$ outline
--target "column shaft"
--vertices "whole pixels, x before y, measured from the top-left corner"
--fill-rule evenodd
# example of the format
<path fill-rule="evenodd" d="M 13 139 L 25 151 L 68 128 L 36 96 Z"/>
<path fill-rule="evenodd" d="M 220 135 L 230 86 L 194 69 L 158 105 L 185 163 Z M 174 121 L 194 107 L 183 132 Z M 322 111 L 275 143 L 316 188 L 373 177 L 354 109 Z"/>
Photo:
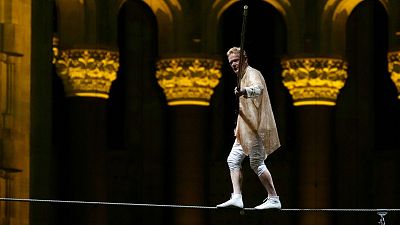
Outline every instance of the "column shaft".
<path fill-rule="evenodd" d="M 66 186 L 63 187 L 63 191 L 68 200 L 99 201 L 106 201 L 106 183 L 105 162 L 106 132 L 105 123 L 105 100 L 97 98 L 75 98 L 68 98 L 68 120 L 67 143 L 68 147 L 64 153 L 65 157 L 63 161 Z M 87 225 L 97 225 L 106 224 L 106 210 L 104 206 L 94 206 L 90 205 L 76 206 L 77 205 L 68 207 L 70 214 L 65 214 L 66 224 Z"/>
<path fill-rule="evenodd" d="M 331 167 L 332 141 L 331 133 L 332 125 L 332 118 L 331 107 L 321 106 L 304 106 L 296 109 L 297 113 L 297 128 L 296 132 L 297 140 L 297 145 L 299 150 L 298 154 L 298 172 L 299 190 L 298 194 L 299 208 L 331 208 L 331 188 L 332 184 Z M 299 215 L 299 225 L 331 225 L 331 218 L 329 214 L 321 214 L 308 213 Z"/>
<path fill-rule="evenodd" d="M 194 106 L 180 106 L 170 108 L 170 115 L 171 129 L 170 136 L 173 167 L 171 176 L 174 188 L 172 192 L 175 204 L 194 205 L 205 205 L 205 179 L 206 169 L 204 165 L 207 152 L 207 142 L 206 138 L 207 126 L 207 108 Z M 194 225 L 201 225 L 205 224 L 204 217 L 204 212 L 201 210 L 176 210 L 174 214 L 174 224 L 179 225 L 189 224 Z"/>

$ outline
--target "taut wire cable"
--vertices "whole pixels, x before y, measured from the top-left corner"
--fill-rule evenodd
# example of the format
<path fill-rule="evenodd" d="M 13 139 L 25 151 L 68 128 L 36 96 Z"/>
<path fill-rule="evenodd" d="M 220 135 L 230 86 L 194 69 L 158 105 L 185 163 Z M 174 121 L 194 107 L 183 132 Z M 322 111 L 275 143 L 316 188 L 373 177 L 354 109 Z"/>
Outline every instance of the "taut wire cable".
<path fill-rule="evenodd" d="M 11 197 L 6 198 L 2 197 L 4 198 L 0 198 L 0 201 L 19 202 L 42 203 L 53 203 L 76 204 L 101 205 L 125 206 L 146 207 L 154 207 L 175 208 L 198 209 L 207 209 L 214 210 L 219 208 L 212 206 L 205 206 L 191 205 L 169 204 L 160 204 L 138 203 L 116 202 L 94 201 L 67 200 L 45 199 L 23 198 L 9 198 Z M 302 208 L 304 209 L 296 208 L 284 208 L 280 211 L 316 212 L 377 212 L 375 213 L 384 212 L 396 212 L 400 211 L 400 209 L 391 208 L 385 209 L 372 209 L 342 208 L 338 209 L 332 208 Z M 244 208 L 241 210 L 250 210 L 248 211 L 257 210 L 254 208 Z"/>
<path fill-rule="evenodd" d="M 151 207 L 172 208 L 195 209 L 217 210 L 217 207 L 209 206 L 188 205 L 170 204 L 159 204 L 137 203 L 114 202 L 94 201 L 65 200 L 47 199 L 19 198 L 6 198 L 2 197 L 4 198 L 0 198 L 0 201 L 13 202 L 43 203 L 52 203 L 74 204 L 97 205 L 125 206 L 144 207 Z M 392 209 L 372 209 L 342 208 L 338 209 L 330 208 L 306 208 L 302 209 L 290 208 L 284 208 L 279 211 L 302 212 L 376 212 L 380 219 L 378 223 L 380 225 L 385 225 L 385 220 L 384 216 L 389 212 L 399 212 L 400 209 L 390 208 Z M 240 210 L 240 214 L 243 215 L 245 211 L 255 211 L 255 208 L 244 208 Z"/>
<path fill-rule="evenodd" d="M 99 205 L 125 206 L 147 207 L 154 207 L 173 208 L 177 208 L 198 209 L 217 209 L 217 207 L 203 206 L 189 205 L 159 204 L 137 203 L 114 202 L 94 201 L 89 201 L 69 200 L 65 200 L 45 199 L 41 199 L 21 198 L 0 198 L 0 201 L 19 202 L 40 203 L 53 203 L 74 204 Z"/>

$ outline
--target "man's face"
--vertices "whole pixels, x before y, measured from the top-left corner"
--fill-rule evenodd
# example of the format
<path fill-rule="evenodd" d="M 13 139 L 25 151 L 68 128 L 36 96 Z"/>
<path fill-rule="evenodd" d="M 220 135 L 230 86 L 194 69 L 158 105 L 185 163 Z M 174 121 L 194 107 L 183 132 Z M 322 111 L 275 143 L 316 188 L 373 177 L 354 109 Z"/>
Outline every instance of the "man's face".
<path fill-rule="evenodd" d="M 239 54 L 230 54 L 228 57 L 228 61 L 231 67 L 236 74 L 240 73 L 239 72 L 239 68 L 240 56 Z M 244 64 L 246 63 L 246 58 L 244 61 Z M 244 66 L 246 65 L 242 65 Z"/>

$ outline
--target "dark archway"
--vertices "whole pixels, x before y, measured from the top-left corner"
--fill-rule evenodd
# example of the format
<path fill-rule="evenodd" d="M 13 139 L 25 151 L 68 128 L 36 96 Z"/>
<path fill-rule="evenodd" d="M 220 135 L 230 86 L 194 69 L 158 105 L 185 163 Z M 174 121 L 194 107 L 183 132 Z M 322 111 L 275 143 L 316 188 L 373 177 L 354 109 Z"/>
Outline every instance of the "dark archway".
<path fill-rule="evenodd" d="M 165 197 L 164 164 L 166 149 L 165 127 L 166 121 L 165 117 L 166 105 L 162 91 L 158 85 L 155 76 L 155 66 L 158 55 L 157 26 L 156 18 L 150 8 L 142 1 L 128 0 L 121 7 L 118 17 L 118 44 L 120 55 L 120 65 L 116 80 L 113 82 L 110 93 L 110 97 L 107 102 L 107 110 L 108 162 L 107 169 L 109 177 L 108 183 L 109 200 L 120 202 L 162 202 Z M 147 224 L 160 224 L 165 220 L 163 211 L 152 212 L 148 210 L 136 209 L 132 212 L 130 208 L 110 208 L 109 224 L 130 224 L 134 223 Z"/>
<path fill-rule="evenodd" d="M 31 46 L 30 60 L 28 64 L 31 68 L 30 83 L 31 81 L 30 98 L 30 166 L 29 197 L 33 198 L 56 199 L 60 198 L 60 183 L 61 177 L 59 173 L 60 163 L 60 159 L 58 158 L 59 150 L 55 144 L 55 140 L 61 137 L 57 131 L 61 131 L 62 128 L 55 129 L 56 113 L 60 102 L 58 102 L 59 97 L 64 98 L 63 87 L 61 81 L 56 75 L 54 67 L 49 65 L 52 59 L 52 39 L 54 32 L 58 32 L 56 4 L 52 1 L 40 1 L 31 4 L 31 25 L 33 30 L 30 42 Z M 30 220 L 29 223 L 35 225 L 41 224 L 46 225 L 60 223 L 57 215 L 58 211 L 58 207 L 49 207 L 46 205 L 29 205 Z M 42 217 L 45 212 L 47 217 Z M 64 143 L 58 143 L 59 146 Z M 23 154 L 22 151 L 17 154 Z"/>
<path fill-rule="evenodd" d="M 395 170 L 394 159 L 398 159 L 399 153 L 399 140 L 396 136 L 396 130 L 400 125 L 400 120 L 397 116 L 400 112 L 400 105 L 397 99 L 396 89 L 390 78 L 387 68 L 388 32 L 388 17 L 384 7 L 379 1 L 367 0 L 360 3 L 353 11 L 348 20 L 346 30 L 346 56 L 348 63 L 348 78 L 345 86 L 338 97 L 336 112 L 336 149 L 335 160 L 336 182 L 335 201 L 337 208 L 363 208 L 396 207 L 396 191 L 399 187 L 399 180 L 395 180 Z M 340 224 L 365 224 L 376 218 L 376 215 L 366 216 L 351 216 L 340 215 L 335 223 Z M 386 199 L 379 196 L 368 198 L 364 196 L 374 196 L 378 193 L 385 193 Z"/>

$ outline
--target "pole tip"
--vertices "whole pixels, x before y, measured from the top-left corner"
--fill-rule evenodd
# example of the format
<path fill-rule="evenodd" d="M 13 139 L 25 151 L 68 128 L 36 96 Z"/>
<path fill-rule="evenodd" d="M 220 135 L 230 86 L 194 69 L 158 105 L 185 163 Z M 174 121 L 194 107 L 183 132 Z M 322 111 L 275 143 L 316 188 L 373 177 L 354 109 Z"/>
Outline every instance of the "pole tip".
<path fill-rule="evenodd" d="M 247 16 L 248 12 L 248 6 L 246 5 L 244 6 L 243 15 L 246 16 Z"/>

